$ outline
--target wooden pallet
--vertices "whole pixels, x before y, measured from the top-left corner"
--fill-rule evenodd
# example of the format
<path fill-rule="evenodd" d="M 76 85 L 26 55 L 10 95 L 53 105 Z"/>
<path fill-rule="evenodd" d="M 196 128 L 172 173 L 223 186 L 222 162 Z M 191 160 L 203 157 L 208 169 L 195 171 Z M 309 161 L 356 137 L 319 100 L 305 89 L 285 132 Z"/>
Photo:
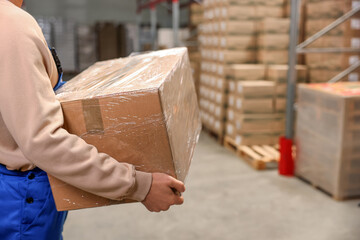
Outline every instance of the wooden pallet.
<path fill-rule="evenodd" d="M 215 132 L 208 128 L 204 126 L 203 125 L 202 130 L 205 132 L 210 136 L 216 140 L 220 145 L 223 145 L 224 139 L 224 135 L 222 134 L 218 134 L 220 133 Z"/>
<path fill-rule="evenodd" d="M 347 200 L 360 199 L 360 196 L 355 196 L 347 197 L 339 196 L 335 194 L 333 194 L 326 190 L 320 186 L 312 182 L 306 178 L 302 176 L 298 175 L 297 178 L 301 180 L 303 182 L 311 186 L 317 190 L 332 198 L 337 201 L 343 201 Z"/>
<path fill-rule="evenodd" d="M 278 150 L 278 146 L 262 145 L 244 146 L 246 145 L 237 145 L 233 139 L 225 135 L 224 143 L 224 147 L 233 152 L 238 156 L 244 160 L 251 166 L 255 169 L 258 170 L 270 169 L 274 169 L 278 167 L 278 163 L 280 156 L 280 154 Z"/>

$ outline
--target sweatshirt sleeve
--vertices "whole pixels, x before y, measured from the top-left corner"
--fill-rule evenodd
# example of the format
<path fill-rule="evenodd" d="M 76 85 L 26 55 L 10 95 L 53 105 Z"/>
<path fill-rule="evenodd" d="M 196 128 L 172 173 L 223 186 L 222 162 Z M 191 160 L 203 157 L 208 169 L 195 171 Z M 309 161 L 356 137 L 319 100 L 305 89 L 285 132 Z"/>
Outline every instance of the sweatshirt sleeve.
<path fill-rule="evenodd" d="M 78 188 L 103 197 L 118 200 L 126 198 L 141 201 L 146 197 L 151 185 L 151 174 L 135 170 L 133 165 L 118 162 L 104 153 L 99 153 L 95 147 L 88 144 L 79 137 L 68 133 L 62 126 L 64 121 L 60 103 L 56 100 L 50 80 L 49 72 L 53 64 L 51 55 L 43 39 L 41 32 L 36 30 L 37 25 L 34 19 L 20 19 L 6 27 L 0 24 L 1 31 L 6 30 L 1 33 L 0 56 L 0 112 L 6 126 L 26 158 L 35 165 L 55 177 Z"/>

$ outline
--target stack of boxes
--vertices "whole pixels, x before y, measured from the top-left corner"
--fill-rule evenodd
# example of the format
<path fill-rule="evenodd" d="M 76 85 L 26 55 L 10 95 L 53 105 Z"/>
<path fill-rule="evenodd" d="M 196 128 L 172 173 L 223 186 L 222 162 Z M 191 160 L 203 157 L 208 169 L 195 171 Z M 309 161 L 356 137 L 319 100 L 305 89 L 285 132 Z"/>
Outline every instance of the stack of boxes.
<path fill-rule="evenodd" d="M 199 26 L 203 21 L 203 8 L 202 4 L 194 3 L 190 5 L 190 27 L 191 35 L 192 35 L 190 39 L 188 39 L 189 42 L 188 47 L 190 62 L 193 75 L 193 77 L 196 89 L 197 95 L 199 98 L 199 92 L 200 72 L 201 60 L 199 47 L 198 36 Z"/>
<path fill-rule="evenodd" d="M 258 27 L 259 32 L 258 39 L 258 49 L 259 47 L 258 55 L 258 59 L 260 63 L 267 64 L 287 64 L 288 60 L 289 34 L 290 18 L 266 18 L 259 22 Z"/>
<path fill-rule="evenodd" d="M 231 64 L 235 64 L 256 63 L 256 50 L 257 46 L 256 39 L 256 28 L 257 14 L 256 9 L 259 2 L 254 0 L 242 1 L 204 1 L 204 23 L 201 27 L 200 43 L 201 47 L 201 56 L 202 60 L 201 64 L 200 87 L 200 105 L 203 123 L 206 128 L 218 135 L 220 139 L 224 136 L 226 114 L 227 96 L 227 85 L 226 74 L 227 70 Z"/>
<path fill-rule="evenodd" d="M 286 87 L 290 21 L 288 17 L 287 0 L 248 0 L 244 1 L 236 0 L 222 1 L 204 1 L 204 16 L 205 22 L 202 26 L 202 33 L 200 37 L 202 60 L 200 82 L 200 104 L 204 126 L 220 136 L 224 134 L 238 144 L 250 145 L 255 144 L 273 144 L 277 143 L 279 136 L 283 134 L 285 126 Z M 298 81 L 303 81 L 306 77 L 306 68 L 302 66 L 297 66 Z"/>
<path fill-rule="evenodd" d="M 274 82 L 268 81 L 263 81 L 266 77 L 266 65 L 255 64 L 253 65 L 233 65 L 229 68 L 227 74 L 228 76 L 229 90 L 227 115 L 226 132 L 226 136 L 238 145 L 269 144 L 275 144 L 285 128 L 285 120 L 283 115 L 274 111 L 274 100 L 275 86 Z"/>
<path fill-rule="evenodd" d="M 306 4 L 305 38 L 308 38 L 340 17 L 353 8 L 360 5 L 360 1 L 356 0 L 308 0 Z M 308 53 L 306 56 L 306 63 L 309 68 L 309 78 L 311 82 L 326 82 L 348 67 L 355 62 L 359 60 L 359 54 L 353 53 Z M 309 47 L 320 48 L 360 48 L 360 18 L 359 14 L 354 16 L 311 44 Z M 359 81 L 359 71 L 355 71 L 348 76 L 346 80 L 353 81 Z"/>

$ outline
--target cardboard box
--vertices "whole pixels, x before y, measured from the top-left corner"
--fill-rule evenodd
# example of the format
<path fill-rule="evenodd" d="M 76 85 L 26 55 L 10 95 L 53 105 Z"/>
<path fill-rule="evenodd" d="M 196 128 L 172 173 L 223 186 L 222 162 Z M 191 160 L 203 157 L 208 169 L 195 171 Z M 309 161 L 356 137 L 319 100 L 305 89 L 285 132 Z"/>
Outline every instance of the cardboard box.
<path fill-rule="evenodd" d="M 306 10 L 307 18 L 310 19 L 331 18 L 336 19 L 340 17 L 346 13 L 348 11 L 352 9 L 353 3 L 356 3 L 356 0 L 327 0 L 329 1 L 308 2 L 306 6 Z"/>
<path fill-rule="evenodd" d="M 308 69 L 309 75 L 309 82 L 312 83 L 322 83 L 327 82 L 331 79 L 343 71 L 341 70 L 337 70 L 325 69 L 319 68 L 321 69 L 314 68 L 310 68 Z M 345 78 L 346 80 L 346 77 Z"/>
<path fill-rule="evenodd" d="M 260 2 L 266 6 L 275 6 L 284 7 L 287 0 L 263 0 Z"/>
<path fill-rule="evenodd" d="M 257 11 L 257 7 L 255 6 L 244 6 L 232 5 L 234 6 L 223 7 L 221 10 L 221 19 L 226 20 L 254 20 L 258 18 Z"/>
<path fill-rule="evenodd" d="M 250 50 L 222 50 L 224 51 L 219 51 L 218 58 L 217 60 L 221 62 L 229 64 L 240 63 L 254 63 L 256 60 L 256 51 Z"/>
<path fill-rule="evenodd" d="M 231 64 L 233 65 L 229 65 L 226 69 L 226 76 L 227 76 L 232 79 L 241 80 L 264 80 L 266 76 L 266 66 L 261 64 Z"/>
<path fill-rule="evenodd" d="M 258 45 L 259 49 L 266 50 L 287 50 L 289 47 L 289 34 L 271 34 L 265 33 L 267 34 L 262 34 L 258 35 Z"/>
<path fill-rule="evenodd" d="M 264 19 L 258 22 L 258 26 L 257 28 L 259 33 L 278 34 L 288 34 L 290 29 L 290 19 L 288 18 L 264 18 Z"/>
<path fill-rule="evenodd" d="M 217 2 L 219 2 L 219 4 L 226 6 L 237 6 L 256 6 L 260 4 L 264 0 L 240 0 L 242 1 L 236 0 L 222 0 Z"/>
<path fill-rule="evenodd" d="M 228 99 L 228 105 L 240 113 L 273 113 L 274 111 L 274 99 L 272 98 L 247 98 L 229 94 Z"/>
<path fill-rule="evenodd" d="M 231 108 L 227 108 L 227 120 L 232 123 L 237 133 L 276 133 L 285 131 L 285 115 L 283 114 L 240 114 Z"/>
<path fill-rule="evenodd" d="M 181 181 L 185 180 L 201 128 L 198 106 L 186 47 L 152 52 L 122 59 L 118 59 L 97 63 L 74 78 L 57 91 L 57 98 L 61 103 L 64 115 L 64 128 L 71 133 L 79 136 L 88 143 L 96 146 L 99 151 L 109 154 L 120 162 L 126 162 L 135 165 L 138 170 L 149 172 L 163 172 L 175 177 Z M 49 175 L 50 182 L 58 211 L 110 205 L 121 203 L 123 201 L 114 201 L 90 194 L 67 184 Z"/>
<path fill-rule="evenodd" d="M 285 113 L 286 109 L 286 105 L 287 99 L 284 97 L 276 97 L 274 101 L 274 108 L 275 112 L 280 113 Z"/>
<path fill-rule="evenodd" d="M 225 35 L 252 35 L 256 33 L 257 32 L 256 25 L 257 22 L 253 20 L 225 20 L 220 22 L 220 27 L 219 31 Z"/>
<path fill-rule="evenodd" d="M 316 48 L 360 48 L 360 38 L 358 37 L 335 36 L 323 36 L 312 43 L 309 47 Z"/>
<path fill-rule="evenodd" d="M 257 17 L 260 19 L 269 17 L 274 18 L 281 18 L 285 16 L 285 11 L 284 6 L 271 6 L 261 5 L 256 7 L 258 8 L 256 9 L 257 13 Z"/>
<path fill-rule="evenodd" d="M 325 36 L 340 36 L 355 37 L 359 37 L 360 35 L 359 31 L 360 29 L 360 18 L 350 18 L 352 19 L 346 21 L 327 33 Z M 305 25 L 306 23 L 306 33 L 309 37 L 310 36 L 318 32 L 322 29 L 334 22 L 337 19 L 331 18 L 321 18 L 319 19 L 307 19 Z"/>
<path fill-rule="evenodd" d="M 360 105 L 360 83 L 345 83 L 300 85 L 298 93 L 298 120 L 296 126 L 296 142 L 297 146 L 296 167 L 296 174 L 305 178 L 315 185 L 318 186 L 332 195 L 337 199 L 342 199 L 351 197 L 360 196 L 360 183 L 356 180 L 360 177 L 359 167 L 360 161 L 359 154 L 360 150 L 359 127 Z"/>
<path fill-rule="evenodd" d="M 262 64 L 287 64 L 288 62 L 288 51 L 286 50 L 259 50 L 258 53 L 258 62 Z"/>
<path fill-rule="evenodd" d="M 229 50 L 256 50 L 257 47 L 256 42 L 256 36 L 254 35 L 227 35 L 229 36 L 225 36 L 219 37 L 219 46 L 222 48 Z"/>
<path fill-rule="evenodd" d="M 271 65 L 269 66 L 268 67 L 267 74 L 267 79 L 273 81 L 277 84 L 282 83 L 286 83 L 287 81 L 288 67 L 288 65 Z M 307 67 L 303 65 L 298 65 L 294 68 L 296 68 L 297 82 L 306 82 L 307 76 Z"/>
<path fill-rule="evenodd" d="M 269 98 L 274 97 L 275 93 L 275 86 L 274 82 L 268 81 L 262 81 L 258 80 L 260 81 L 241 81 L 237 82 L 237 86 L 236 93 L 240 96 L 244 97 L 245 98 Z"/>

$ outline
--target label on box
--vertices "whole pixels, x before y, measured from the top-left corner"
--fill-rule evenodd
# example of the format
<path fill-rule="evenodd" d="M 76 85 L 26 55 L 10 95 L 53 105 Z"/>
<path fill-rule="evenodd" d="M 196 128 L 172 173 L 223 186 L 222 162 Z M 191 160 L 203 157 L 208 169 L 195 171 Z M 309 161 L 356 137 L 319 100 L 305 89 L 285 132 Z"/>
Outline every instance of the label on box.
<path fill-rule="evenodd" d="M 217 22 L 215 24 L 214 22 L 214 27 L 213 28 L 214 32 L 219 32 L 219 26 Z"/>
<path fill-rule="evenodd" d="M 219 56 L 219 61 L 224 61 L 224 53 L 223 52 L 219 52 L 218 58 Z"/>
<path fill-rule="evenodd" d="M 218 73 L 219 75 L 223 75 L 224 71 L 224 69 L 223 65 L 218 65 Z"/>
<path fill-rule="evenodd" d="M 236 123 L 236 128 L 240 130 L 241 130 L 242 125 L 240 121 L 237 120 Z"/>
<path fill-rule="evenodd" d="M 360 5 L 360 1 L 352 1 L 352 7 L 353 9 L 359 7 Z"/>
<path fill-rule="evenodd" d="M 211 77 L 211 79 L 210 86 L 215 87 L 216 85 L 216 77 Z"/>
<path fill-rule="evenodd" d="M 360 30 L 360 19 L 356 18 L 357 19 L 351 19 L 351 29 L 358 30 Z"/>
<path fill-rule="evenodd" d="M 215 110 L 215 115 L 220 118 L 221 114 L 221 108 L 220 107 L 216 107 Z"/>
<path fill-rule="evenodd" d="M 235 141 L 237 145 L 240 145 L 242 142 L 242 137 L 238 135 L 237 134 Z"/>
<path fill-rule="evenodd" d="M 222 17 L 225 17 L 223 18 L 227 17 L 227 10 L 224 6 L 224 8 L 222 8 Z"/>
<path fill-rule="evenodd" d="M 234 92 L 235 90 L 235 82 L 231 81 L 230 83 L 229 81 L 229 90 L 230 92 Z"/>
<path fill-rule="evenodd" d="M 232 106 L 234 106 L 234 100 L 235 102 L 234 96 L 229 96 L 228 101 L 229 101 L 229 105 Z"/>
<path fill-rule="evenodd" d="M 221 31 L 226 31 L 226 22 L 222 22 L 221 21 L 220 26 Z"/>
<path fill-rule="evenodd" d="M 216 92 L 212 90 L 211 93 L 211 100 L 215 101 L 216 97 Z"/>
<path fill-rule="evenodd" d="M 216 102 L 220 104 L 221 104 L 222 96 L 222 94 L 221 93 L 217 93 L 216 96 Z"/>
<path fill-rule="evenodd" d="M 354 48 L 360 48 L 360 38 L 351 38 L 351 47 Z"/>
<path fill-rule="evenodd" d="M 237 109 L 241 109 L 242 107 L 242 99 L 237 99 L 236 101 L 236 105 Z"/>
<path fill-rule="evenodd" d="M 237 87 L 238 93 L 242 93 L 243 91 L 243 86 L 239 83 Z"/>
<path fill-rule="evenodd" d="M 215 8 L 214 13 L 215 11 L 215 17 L 218 18 L 220 17 L 220 9 L 219 8 Z"/>
<path fill-rule="evenodd" d="M 352 65 L 359 61 L 359 56 L 353 55 L 355 56 L 350 56 L 349 59 L 349 64 Z"/>
<path fill-rule="evenodd" d="M 223 36 L 221 39 L 221 46 L 224 47 L 226 46 L 226 40 Z"/>
<path fill-rule="evenodd" d="M 348 81 L 353 82 L 358 82 L 359 80 L 359 74 L 357 73 L 350 73 L 348 76 Z"/>
<path fill-rule="evenodd" d="M 219 131 L 220 129 L 220 123 L 221 122 L 217 121 L 215 123 L 215 129 Z"/>
<path fill-rule="evenodd" d="M 216 73 L 216 71 L 217 67 L 215 63 L 212 63 L 211 66 L 211 72 Z"/>
<path fill-rule="evenodd" d="M 215 111 L 215 104 L 213 103 L 211 103 L 209 107 L 210 112 L 214 113 Z"/>
<path fill-rule="evenodd" d="M 217 88 L 219 89 L 223 89 L 223 85 L 224 83 L 220 77 L 217 81 Z"/>
<path fill-rule="evenodd" d="M 232 121 L 234 118 L 234 114 L 233 110 L 229 109 L 228 112 L 228 116 L 230 121 Z"/>
<path fill-rule="evenodd" d="M 234 131 L 233 126 L 229 124 L 227 126 L 227 133 L 230 135 L 232 135 Z"/>

